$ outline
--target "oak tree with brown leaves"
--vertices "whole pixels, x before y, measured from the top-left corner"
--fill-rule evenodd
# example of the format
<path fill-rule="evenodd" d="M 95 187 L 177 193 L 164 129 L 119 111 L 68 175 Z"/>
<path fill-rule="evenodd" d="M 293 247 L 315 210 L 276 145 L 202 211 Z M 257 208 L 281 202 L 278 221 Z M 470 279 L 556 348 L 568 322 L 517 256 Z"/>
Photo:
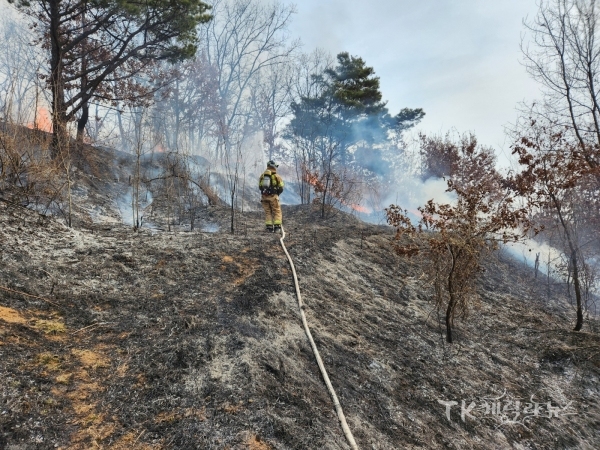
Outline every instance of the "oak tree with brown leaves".
<path fill-rule="evenodd" d="M 408 211 L 395 204 L 386 209 L 388 223 L 397 229 L 393 244 L 395 250 L 399 255 L 410 256 L 421 254 L 427 259 L 426 274 L 435 291 L 436 308 L 445 310 L 446 341 L 452 344 L 455 319 L 466 317 L 470 306 L 478 299 L 476 288 L 477 275 L 483 272 L 483 258 L 499 248 L 499 243 L 521 240 L 530 228 L 525 208 L 517 206 L 515 195 L 495 168 L 495 158 L 491 150 L 478 146 L 475 138 L 471 136 L 456 144 L 456 161 L 455 170 L 447 176 L 448 191 L 456 196 L 455 204 L 441 204 L 429 199 L 426 205 L 419 207 L 418 222 L 414 224 Z"/>
<path fill-rule="evenodd" d="M 512 183 L 526 200 L 532 212 L 532 218 L 549 229 L 556 225 L 560 230 L 563 241 L 560 250 L 566 254 L 568 278 L 572 281 L 576 303 L 576 320 L 574 331 L 580 331 L 583 326 L 585 301 L 584 301 L 586 281 L 591 275 L 591 268 L 586 262 L 586 250 L 598 250 L 587 246 L 597 241 L 600 209 L 600 187 L 597 181 L 600 175 L 600 168 L 590 166 L 589 160 L 580 150 L 580 143 L 573 139 L 569 127 L 561 126 L 547 121 L 531 119 L 522 130 L 523 136 L 513 145 L 513 153 L 518 155 L 521 171 L 512 178 Z"/>
<path fill-rule="evenodd" d="M 426 179 L 431 177 L 442 178 L 458 172 L 459 146 L 469 146 L 469 141 L 475 139 L 473 135 L 465 136 L 461 137 L 462 143 L 457 143 L 452 140 L 449 133 L 442 138 L 441 136 L 431 136 L 421 133 L 419 135 L 419 151 L 421 162 L 421 178 Z"/>

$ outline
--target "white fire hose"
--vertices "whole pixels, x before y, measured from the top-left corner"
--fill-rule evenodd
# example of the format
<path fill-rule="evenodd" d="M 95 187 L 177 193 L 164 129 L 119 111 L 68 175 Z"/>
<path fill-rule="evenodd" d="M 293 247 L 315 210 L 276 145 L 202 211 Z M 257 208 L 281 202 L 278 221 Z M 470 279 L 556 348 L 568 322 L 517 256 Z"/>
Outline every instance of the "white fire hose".
<path fill-rule="evenodd" d="M 346 438 L 350 446 L 354 450 L 359 450 L 351 431 L 348 426 L 346 421 L 345 416 L 337 396 L 331 383 L 324 365 L 310 331 L 304 311 L 304 305 L 302 301 L 298 280 L 294 264 L 290 255 L 284 243 L 285 233 L 283 226 L 282 227 L 282 234 L 280 241 L 282 247 L 286 255 L 291 267 L 293 275 L 300 313 L 306 334 L 308 338 L 322 375 L 332 398 L 340 423 Z"/>

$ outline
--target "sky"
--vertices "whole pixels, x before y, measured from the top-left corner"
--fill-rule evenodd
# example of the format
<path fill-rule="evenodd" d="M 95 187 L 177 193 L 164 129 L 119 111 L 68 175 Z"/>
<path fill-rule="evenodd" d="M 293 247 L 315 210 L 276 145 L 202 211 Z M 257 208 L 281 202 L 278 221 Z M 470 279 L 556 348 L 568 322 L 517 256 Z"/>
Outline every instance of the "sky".
<path fill-rule="evenodd" d="M 429 0 L 425 1 L 405 0 L 303 0 L 296 3 L 297 12 L 290 27 L 291 35 L 301 38 L 306 53 L 319 46 L 334 55 L 343 51 L 362 57 L 380 78 L 381 90 L 390 110 L 394 114 L 404 107 L 423 108 L 426 116 L 418 128 L 428 133 L 442 134 L 448 131 L 474 132 L 481 144 L 494 147 L 500 159 L 510 154 L 510 141 L 505 135 L 505 127 L 516 120 L 518 103 L 535 100 L 540 97 L 538 85 L 530 78 L 522 64 L 520 45 L 525 32 L 523 18 L 534 19 L 537 9 L 536 0 Z"/>

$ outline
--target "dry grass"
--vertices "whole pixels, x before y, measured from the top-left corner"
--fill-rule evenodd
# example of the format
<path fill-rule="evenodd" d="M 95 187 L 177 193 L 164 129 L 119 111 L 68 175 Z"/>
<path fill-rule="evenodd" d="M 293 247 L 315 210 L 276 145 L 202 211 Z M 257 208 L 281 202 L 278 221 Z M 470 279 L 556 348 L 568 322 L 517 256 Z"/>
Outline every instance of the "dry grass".
<path fill-rule="evenodd" d="M 25 324 L 27 320 L 21 313 L 14 309 L 2 306 L 0 306 L 0 319 L 8 323 L 12 323 Z"/>
<path fill-rule="evenodd" d="M 110 362 L 108 358 L 104 355 L 98 352 L 87 349 L 73 349 L 72 354 L 78 358 L 83 367 L 95 369 L 100 368 L 105 368 L 110 366 Z"/>
<path fill-rule="evenodd" d="M 43 352 L 37 356 L 37 363 L 41 366 L 43 366 L 45 370 L 56 371 L 61 368 L 60 356 L 47 352 Z"/>
<path fill-rule="evenodd" d="M 46 320 L 40 319 L 35 322 L 34 328 L 39 330 L 46 334 L 58 334 L 66 332 L 66 327 L 63 321 L 55 320 Z"/>
<path fill-rule="evenodd" d="M 272 447 L 265 442 L 263 441 L 257 436 L 253 434 L 250 434 L 250 435 L 245 443 L 248 449 L 249 450 L 272 450 L 273 447 Z"/>

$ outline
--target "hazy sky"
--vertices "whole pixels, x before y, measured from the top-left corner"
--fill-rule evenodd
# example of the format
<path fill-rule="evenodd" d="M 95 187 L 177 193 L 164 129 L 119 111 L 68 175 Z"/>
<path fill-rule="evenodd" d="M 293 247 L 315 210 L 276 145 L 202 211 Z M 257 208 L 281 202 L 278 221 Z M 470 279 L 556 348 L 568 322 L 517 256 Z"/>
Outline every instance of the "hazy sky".
<path fill-rule="evenodd" d="M 426 1 L 404 0 L 381 0 L 369 2 L 362 0 L 304 0 L 296 2 L 298 14 L 294 17 L 291 29 L 292 34 L 300 37 L 307 52 L 319 46 L 335 54 L 344 51 L 363 58 L 369 66 L 373 67 L 380 78 L 382 91 L 392 114 L 404 107 L 422 107 L 427 114 L 420 127 L 426 131 L 441 133 L 454 128 L 460 132 L 474 131 L 481 143 L 497 148 L 500 155 L 508 153 L 509 143 L 504 136 L 504 126 L 514 121 L 517 115 L 515 108 L 519 102 L 539 97 L 537 84 L 531 81 L 521 63 L 520 43 L 524 28 L 521 21 L 527 16 L 534 18 L 537 9 L 535 0 L 430 0 Z"/>
<path fill-rule="evenodd" d="M 521 64 L 520 44 L 524 29 L 522 22 L 526 16 L 533 17 L 537 11 L 536 0 L 372 0 L 281 0 L 296 4 L 297 12 L 292 21 L 290 30 L 293 36 L 301 38 L 306 53 L 319 46 L 334 55 L 342 51 L 362 57 L 380 78 L 382 91 L 391 113 L 396 114 L 402 107 L 423 108 L 427 114 L 419 128 L 428 132 L 442 133 L 454 129 L 460 132 L 474 131 L 481 143 L 495 147 L 500 157 L 508 151 L 510 143 L 505 139 L 504 127 L 517 118 L 516 105 L 524 100 L 539 98 L 538 85 L 531 80 Z"/>

